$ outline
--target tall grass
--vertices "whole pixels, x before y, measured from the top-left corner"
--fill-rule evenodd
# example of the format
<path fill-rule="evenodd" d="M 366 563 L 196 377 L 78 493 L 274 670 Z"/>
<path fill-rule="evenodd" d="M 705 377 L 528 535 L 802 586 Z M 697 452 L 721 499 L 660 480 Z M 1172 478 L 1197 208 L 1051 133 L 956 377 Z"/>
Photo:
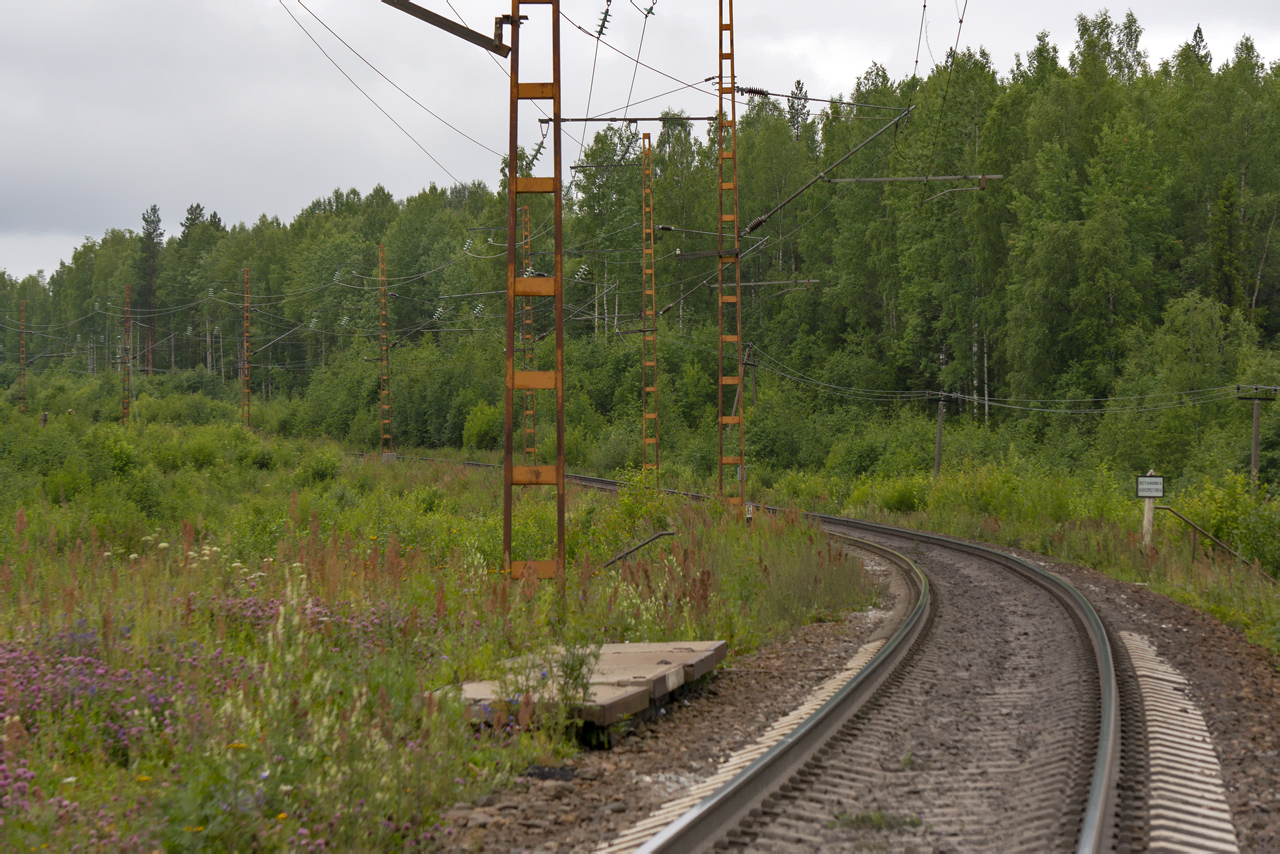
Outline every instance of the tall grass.
<path fill-rule="evenodd" d="M 258 439 L 231 428 L 125 430 L 100 424 L 66 444 L 72 459 L 87 441 L 112 446 L 128 464 L 91 473 L 88 489 L 55 503 L 37 482 L 10 516 L 0 560 L 0 840 L 14 850 L 99 845 L 115 850 L 270 850 L 431 848 L 441 841 L 436 817 L 455 801 L 473 797 L 571 749 L 564 733 L 565 706 L 502 709 L 494 726 L 470 721 L 456 691 L 460 682 L 480 678 L 515 684 L 510 659 L 578 651 L 577 671 L 566 665 L 519 689 L 568 699 L 581 688 L 582 667 L 600 642 L 723 637 L 740 653 L 800 623 L 876 601 L 856 562 L 832 551 L 818 531 L 794 519 L 745 521 L 717 505 L 689 507 L 640 483 L 616 497 L 575 489 L 569 494 L 569 572 L 553 583 L 515 582 L 498 571 L 500 530 L 497 473 L 454 465 L 359 463 L 326 446 Z M 552 549 L 554 503 L 530 489 L 517 503 L 516 557 L 545 557 Z M 205 496 L 193 518 L 169 523 L 171 509 L 149 514 L 127 500 L 99 506 L 94 494 L 123 490 L 137 471 L 152 468 L 162 500 L 190 509 L 188 490 Z M 675 528 L 679 533 L 606 570 L 602 560 L 656 531 Z M 18 436 L 18 444 L 39 444 L 45 437 Z"/>
<path fill-rule="evenodd" d="M 765 498 L 785 506 L 802 506 L 1030 550 L 1096 569 L 1121 580 L 1148 584 L 1151 588 L 1199 608 L 1245 632 L 1248 638 L 1280 655 L 1280 591 L 1274 581 L 1280 569 L 1280 505 L 1263 490 L 1252 496 L 1245 478 L 1235 475 L 1191 484 L 1170 494 L 1165 502 L 1230 545 L 1246 557 L 1241 562 L 1214 547 L 1171 514 L 1158 512 L 1152 547 L 1143 549 L 1141 538 L 1142 502 L 1134 497 L 1133 481 L 1103 465 L 1082 470 L 1053 467 L 1012 454 L 1005 462 L 965 462 L 949 467 L 936 481 L 927 474 L 864 475 L 846 480 L 830 476 L 795 474 L 780 478 Z"/>

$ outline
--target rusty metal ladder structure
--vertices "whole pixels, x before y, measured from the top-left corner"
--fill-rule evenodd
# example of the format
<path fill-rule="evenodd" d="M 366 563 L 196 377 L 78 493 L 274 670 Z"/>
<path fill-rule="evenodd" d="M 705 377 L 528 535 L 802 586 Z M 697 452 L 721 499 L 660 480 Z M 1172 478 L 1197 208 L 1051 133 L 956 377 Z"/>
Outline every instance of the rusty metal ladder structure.
<path fill-rule="evenodd" d="M 127 426 L 130 422 L 130 411 L 132 391 L 131 386 L 131 371 L 132 367 L 131 342 L 132 319 L 131 314 L 131 290 L 130 283 L 125 283 L 125 300 L 124 331 L 122 347 L 122 425 Z"/>
<path fill-rule="evenodd" d="M 503 526 L 503 564 L 513 579 L 563 577 L 565 554 L 564 382 L 563 279 L 561 83 L 560 66 L 560 0 L 512 0 L 510 58 L 510 132 L 508 178 L 506 360 Z M 557 541 L 555 557 L 542 560 L 512 560 L 512 524 L 514 488 L 518 486 L 555 487 L 557 495 Z M 514 400 L 516 392 L 553 391 L 556 399 L 556 462 L 552 465 L 514 465 Z M 517 276 L 518 195 L 525 194 L 552 194 L 553 200 L 554 268 L 551 276 Z M 551 371 L 516 370 L 516 301 L 549 297 L 554 300 L 555 365 Z M 552 177 L 522 177 L 519 173 L 518 121 L 521 101 L 551 100 L 554 168 Z M 526 6 L 550 7 L 552 81 L 527 83 L 520 80 L 520 51 L 521 9 Z"/>
<path fill-rule="evenodd" d="M 243 355 L 241 377 L 242 392 L 241 401 L 241 415 L 244 428 L 250 428 L 251 395 L 250 360 L 251 356 L 251 339 L 250 318 L 251 306 L 250 283 L 250 267 L 244 267 L 243 331 Z"/>
<path fill-rule="evenodd" d="M 385 256 L 384 245 L 380 243 L 378 247 L 379 287 L 380 355 L 380 409 L 381 431 L 381 462 L 394 461 L 395 457 L 391 434 L 390 374 L 389 361 L 390 352 L 388 328 L 388 313 Z"/>
<path fill-rule="evenodd" d="M 738 506 L 745 502 L 745 441 L 743 417 L 737 403 L 742 393 L 743 363 L 739 208 L 736 117 L 733 0 L 719 0 L 718 55 L 718 88 L 719 106 L 717 115 L 718 211 L 717 301 L 718 335 L 717 431 L 718 435 L 718 493 L 728 504 Z M 724 468 L 733 467 L 737 487 L 725 493 Z M 732 387 L 733 394 L 725 396 L 726 387 Z M 726 356 L 732 369 L 726 372 Z M 730 307 L 731 316 L 726 318 L 726 306 Z"/>
<path fill-rule="evenodd" d="M 26 412 L 26 341 L 25 316 L 25 300 L 20 300 L 19 374 L 18 379 L 19 401 L 18 410 L 21 414 Z"/>
<path fill-rule="evenodd" d="M 653 162 L 650 133 L 644 133 L 641 140 L 643 285 L 641 325 L 642 341 L 641 351 L 642 361 L 641 384 L 642 410 L 642 470 L 652 470 L 654 474 L 654 488 L 659 487 L 660 471 L 659 430 L 657 407 L 657 321 L 655 255 L 655 225 L 652 186 Z"/>
<path fill-rule="evenodd" d="M 536 465 L 536 391 L 531 389 L 525 391 L 522 423 L 524 444 L 524 461 L 526 465 Z M 534 302 L 532 297 L 526 295 L 522 300 L 522 342 L 525 370 L 530 371 L 534 370 L 535 343 L 534 330 Z M 532 245 L 530 205 L 522 205 L 522 276 L 527 278 L 532 276 Z"/>

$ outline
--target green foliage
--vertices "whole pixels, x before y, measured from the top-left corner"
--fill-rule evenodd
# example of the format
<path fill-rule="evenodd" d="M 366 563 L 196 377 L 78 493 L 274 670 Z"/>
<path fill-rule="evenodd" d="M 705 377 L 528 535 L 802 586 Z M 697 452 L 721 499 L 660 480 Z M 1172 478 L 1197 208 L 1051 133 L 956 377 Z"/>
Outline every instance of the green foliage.
<path fill-rule="evenodd" d="M 124 846 L 130 833 L 171 850 L 292 850 L 317 839 L 342 850 L 430 847 L 444 809 L 509 782 L 531 764 L 552 762 L 572 749 L 566 736 L 601 642 L 724 637 L 739 654 L 806 621 L 873 604 L 878 595 L 855 561 L 796 518 L 745 520 L 717 505 L 689 506 L 656 489 L 639 473 L 617 497 L 576 489 L 569 499 L 570 565 L 562 584 L 515 583 L 501 572 L 498 472 L 448 465 L 345 463 L 335 446 L 256 438 L 238 427 L 96 426 L 100 438 L 133 448 L 133 464 L 96 473 L 103 483 L 57 507 L 38 502 L 13 513 L 0 570 L 0 639 L 5 645 L 6 761 L 24 759 L 41 794 L 8 802 L 0 837 L 7 846 L 103 840 Z M 555 503 L 535 494 L 519 498 L 516 558 L 546 556 Z M 506 689 L 488 725 L 478 726 L 457 698 L 457 682 L 491 678 Z M 47 466 L 76 456 L 77 447 L 27 422 L 8 436 L 21 446 L 41 446 Z M 602 558 L 665 528 L 679 532 L 613 567 L 602 569 Z M 87 515 L 113 536 L 73 540 L 63 527 Z M 120 497 L 163 488 L 161 509 Z M 199 513 L 171 523 L 162 520 L 173 504 Z M 163 450 L 178 462 L 163 472 L 152 457 Z M 23 679 L 56 672 L 32 691 Z M 522 713 L 524 694 L 538 699 Z"/>
<path fill-rule="evenodd" d="M 494 450 L 503 442 L 504 420 L 502 411 L 495 405 L 479 401 L 468 413 L 463 429 L 463 448 L 478 450 Z"/>

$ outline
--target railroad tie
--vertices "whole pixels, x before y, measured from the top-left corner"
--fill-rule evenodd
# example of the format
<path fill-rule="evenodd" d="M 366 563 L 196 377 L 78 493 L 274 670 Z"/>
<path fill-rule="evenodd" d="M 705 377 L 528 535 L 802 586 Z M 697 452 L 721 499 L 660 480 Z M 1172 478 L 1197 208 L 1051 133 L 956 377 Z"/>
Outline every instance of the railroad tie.
<path fill-rule="evenodd" d="M 713 775 L 680 793 L 677 797 L 664 803 L 643 819 L 597 847 L 596 854 L 628 854 L 638 849 L 683 814 L 722 787 L 781 741 L 857 675 L 884 645 L 883 639 L 861 646 L 842 670 L 816 687 L 796 709 L 771 724 L 758 739 L 734 752 L 722 762 Z"/>
<path fill-rule="evenodd" d="M 1146 637 L 1130 632 L 1120 632 L 1138 677 L 1146 714 L 1150 772 L 1149 821 L 1149 851 L 1153 854 L 1192 851 L 1238 854 L 1239 848 L 1212 739 L 1186 679 L 1161 656 Z"/>

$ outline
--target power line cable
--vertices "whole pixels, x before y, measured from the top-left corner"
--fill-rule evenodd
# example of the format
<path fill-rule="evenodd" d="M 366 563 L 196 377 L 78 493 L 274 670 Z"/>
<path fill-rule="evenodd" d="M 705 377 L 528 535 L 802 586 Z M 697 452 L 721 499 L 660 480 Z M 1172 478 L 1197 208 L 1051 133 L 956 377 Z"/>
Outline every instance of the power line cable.
<path fill-rule="evenodd" d="M 637 74 L 639 69 L 640 57 L 643 47 L 649 17 L 653 14 L 653 9 L 656 4 L 657 0 L 653 0 L 653 5 L 650 6 L 648 10 L 642 10 L 631 0 L 631 4 L 639 11 L 641 11 L 643 18 L 642 30 L 636 56 L 636 61 L 633 67 L 633 73 L 627 97 L 629 105 L 633 94 Z M 624 111 L 624 118 L 629 110 L 629 106 Z"/>
<path fill-rule="evenodd" d="M 443 171 L 457 184 L 463 183 L 455 176 L 410 133 L 400 124 L 340 66 L 327 52 L 288 8 L 282 0 L 277 0 L 280 6 L 333 66 L 371 103 Z"/>
<path fill-rule="evenodd" d="M 967 11 L 968 0 L 965 0 L 964 7 L 960 13 L 955 44 L 948 58 L 947 77 L 944 87 L 944 95 L 935 120 L 929 158 L 929 170 L 925 173 L 930 175 L 933 165 L 937 141 L 938 129 L 948 97 L 955 60 L 958 54 L 958 45 L 961 35 L 965 15 Z"/>
<path fill-rule="evenodd" d="M 501 154 L 468 134 L 452 124 L 423 104 L 388 77 L 356 50 L 321 19 L 304 3 L 298 0 L 298 4 L 351 52 L 384 80 L 416 105 L 450 129 L 480 147 L 499 157 Z"/>

